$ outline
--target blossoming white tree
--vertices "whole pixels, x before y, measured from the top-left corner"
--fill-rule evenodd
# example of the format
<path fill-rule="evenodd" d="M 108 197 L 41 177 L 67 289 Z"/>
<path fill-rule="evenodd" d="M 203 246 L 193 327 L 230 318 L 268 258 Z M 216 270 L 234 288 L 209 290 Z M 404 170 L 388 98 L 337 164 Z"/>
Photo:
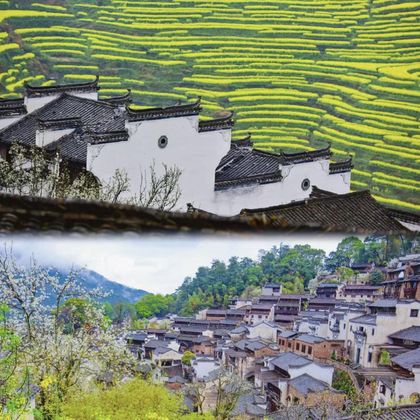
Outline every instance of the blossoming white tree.
<path fill-rule="evenodd" d="M 103 201 L 113 203 L 123 203 L 155 208 L 162 210 L 172 210 L 179 200 L 181 193 L 179 186 L 179 181 L 181 174 L 181 169 L 163 164 L 162 176 L 157 174 L 155 163 L 141 173 L 141 180 L 136 194 L 130 196 L 126 195 L 130 189 L 130 181 L 125 170 L 117 169 L 112 177 L 108 181 L 100 183 L 96 177 L 89 171 L 83 170 L 75 177 L 71 177 L 67 165 L 58 153 L 53 156 L 48 156 L 43 149 L 35 146 L 29 148 L 14 142 L 11 147 L 8 154 L 8 160 L 0 160 L 0 192 L 19 195 L 28 195 L 55 198 L 65 198 Z"/>
<path fill-rule="evenodd" d="M 31 384 L 37 387 L 37 407 L 45 418 L 52 418 L 59 413 L 61 404 L 70 393 L 78 390 L 95 387 L 101 378 L 107 377 L 108 381 L 115 382 L 134 372 L 135 360 L 127 348 L 123 338 L 125 333 L 124 326 L 114 327 L 105 316 L 100 306 L 94 301 L 104 294 L 99 290 L 88 291 L 77 281 L 77 272 L 72 270 L 64 279 L 31 260 L 28 266 L 19 266 L 11 250 L 6 249 L 0 257 L 0 303 L 7 305 L 11 309 L 7 320 L 10 329 L 14 331 L 19 338 L 20 369 L 29 370 Z"/>

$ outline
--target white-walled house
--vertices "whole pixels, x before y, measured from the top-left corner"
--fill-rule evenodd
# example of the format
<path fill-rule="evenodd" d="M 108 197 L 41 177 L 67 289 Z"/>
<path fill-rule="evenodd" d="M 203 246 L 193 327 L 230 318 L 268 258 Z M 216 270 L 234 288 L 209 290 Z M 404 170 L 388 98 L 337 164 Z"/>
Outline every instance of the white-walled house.
<path fill-rule="evenodd" d="M 278 332 L 282 330 L 275 324 L 267 321 L 263 321 L 256 324 L 247 326 L 248 332 L 248 338 L 261 338 L 269 341 L 275 343 L 277 343 Z"/>
<path fill-rule="evenodd" d="M 369 305 L 371 313 L 354 318 L 350 320 L 350 333 L 348 337 L 350 341 L 350 353 L 353 362 L 367 368 L 377 366 L 379 361 L 380 351 L 380 345 L 391 344 L 391 336 L 395 333 L 402 330 L 420 326 L 420 301 L 383 299 Z"/>
<path fill-rule="evenodd" d="M 199 99 L 196 103 L 160 108 L 135 110 L 129 107 L 129 95 L 103 100 L 98 97 L 98 78 L 91 82 L 69 85 L 58 85 L 39 87 L 25 85 L 25 96 L 22 100 L 0 101 L 0 157 L 6 155 L 7 149 L 14 140 L 29 145 L 37 145 L 51 152 L 59 151 L 63 157 L 78 168 L 88 169 L 101 181 L 108 181 L 117 169 L 126 171 L 130 180 L 130 190 L 127 195 L 138 194 L 142 183 L 147 186 L 150 182 L 151 166 L 158 177 L 165 172 L 164 167 L 180 169 L 179 189 L 182 193 L 175 209 L 186 210 L 188 203 L 203 210 L 225 216 L 236 215 L 244 208 L 250 209 L 273 206 L 308 199 L 314 186 L 333 193 L 344 194 L 350 191 L 351 160 L 335 163 L 330 162 L 332 153 L 329 147 L 306 152 L 273 154 L 254 149 L 250 138 L 232 142 L 232 115 L 205 121 L 200 120 L 201 103 Z"/>
<path fill-rule="evenodd" d="M 258 388 L 264 388 L 267 393 L 268 397 L 275 401 L 275 405 L 282 404 L 286 407 L 292 403 L 290 398 L 291 388 L 294 383 L 302 379 L 312 388 L 313 392 L 321 392 L 331 390 L 332 381 L 333 379 L 334 367 L 314 362 L 304 357 L 291 352 L 285 352 L 277 356 L 265 358 L 263 362 L 263 366 L 256 372 L 255 379 L 255 386 Z"/>
<path fill-rule="evenodd" d="M 389 376 L 384 378 L 379 377 L 377 381 L 374 399 L 375 406 L 380 407 L 394 405 L 404 403 L 416 403 L 420 398 L 420 347 L 403 353 L 396 356 L 391 359 L 391 364 L 395 371 L 395 376 Z"/>

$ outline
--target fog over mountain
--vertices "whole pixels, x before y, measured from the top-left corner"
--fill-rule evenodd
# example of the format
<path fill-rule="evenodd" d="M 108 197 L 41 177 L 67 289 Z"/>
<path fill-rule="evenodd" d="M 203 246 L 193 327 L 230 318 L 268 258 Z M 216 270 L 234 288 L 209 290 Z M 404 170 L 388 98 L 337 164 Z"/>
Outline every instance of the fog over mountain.
<path fill-rule="evenodd" d="M 82 268 L 75 271 L 78 273 L 78 280 L 85 289 L 92 290 L 98 288 L 104 291 L 108 296 L 102 300 L 112 303 L 134 303 L 140 299 L 143 296 L 149 292 L 139 289 L 132 288 L 121 284 L 111 280 L 92 270 Z M 48 270 L 53 274 L 58 274 L 63 281 L 72 268 L 66 268 L 48 267 Z"/>

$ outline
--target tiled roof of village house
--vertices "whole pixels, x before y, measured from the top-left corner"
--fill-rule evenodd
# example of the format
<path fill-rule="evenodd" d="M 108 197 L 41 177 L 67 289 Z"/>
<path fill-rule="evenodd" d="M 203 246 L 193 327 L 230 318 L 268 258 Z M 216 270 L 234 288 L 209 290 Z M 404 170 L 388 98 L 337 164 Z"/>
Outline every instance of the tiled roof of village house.
<path fill-rule="evenodd" d="M 380 289 L 380 286 L 378 285 L 359 284 L 350 284 L 345 286 L 344 291 L 360 290 L 365 291 L 374 291 Z"/>
<path fill-rule="evenodd" d="M 369 315 L 363 315 L 359 317 L 354 318 L 349 321 L 352 323 L 358 323 L 370 325 L 376 325 L 376 315 L 372 315 L 368 314 Z"/>
<path fill-rule="evenodd" d="M 311 162 L 315 160 L 324 159 L 329 159 L 332 154 L 331 149 L 330 151 L 331 146 L 329 145 L 328 147 L 321 149 L 317 149 L 309 151 L 300 152 L 294 153 L 285 153 L 283 152 L 279 154 L 280 161 L 282 165 L 286 165 L 307 162 Z"/>
<path fill-rule="evenodd" d="M 127 89 L 127 93 L 125 95 L 110 97 L 102 99 L 101 98 L 102 101 L 116 105 L 123 106 L 128 104 L 132 102 L 131 89 Z"/>
<path fill-rule="evenodd" d="M 281 172 L 279 168 L 279 157 L 270 153 L 242 147 L 233 147 L 222 159 L 216 169 L 215 190 L 220 190 L 237 185 L 244 185 L 256 183 L 263 183 L 280 181 L 282 179 Z"/>
<path fill-rule="evenodd" d="M 90 201 L 53 199 L 25 196 L 17 196 L 5 194 L 0 194 L 0 232 L 37 231 L 85 233 L 133 232 L 138 233 L 149 231 L 174 231 L 239 232 L 266 230 L 270 228 L 258 220 L 220 217 L 212 215 L 204 217 L 196 214 L 168 212 L 133 206 Z M 225 319 L 224 324 L 228 325 L 229 321 Z M 231 321 L 234 326 L 235 321 Z"/>
<path fill-rule="evenodd" d="M 296 338 L 299 340 L 310 344 L 315 344 L 320 343 L 326 341 L 323 338 L 308 334 L 303 334 Z"/>
<path fill-rule="evenodd" d="M 86 134 L 81 130 L 76 130 L 71 133 L 62 137 L 56 141 L 53 142 L 47 145 L 44 149 L 50 152 L 57 152 L 65 159 L 70 161 L 79 163 L 84 166 L 86 163 L 87 154 L 87 150 L 88 144 L 86 140 Z"/>
<path fill-rule="evenodd" d="M 330 388 L 327 383 L 320 381 L 305 373 L 292 379 L 287 383 L 296 390 L 301 394 L 306 396 L 310 393 L 322 392 Z"/>
<path fill-rule="evenodd" d="M 215 189 L 220 190 L 240 185 L 246 185 L 258 183 L 262 184 L 281 181 L 282 177 L 280 166 L 298 163 L 313 161 L 319 159 L 329 159 L 331 155 L 330 147 L 311 151 L 295 153 L 286 153 L 276 154 L 259 150 L 253 149 L 250 141 L 248 138 L 241 141 L 234 141 L 228 154 L 224 156 L 216 169 L 216 176 Z M 352 169 L 349 166 L 348 170 Z"/>
<path fill-rule="evenodd" d="M 22 97 L 21 99 L 17 99 L 1 100 L 0 98 L 0 118 L 7 117 L 19 116 L 27 113 L 27 110 L 25 105 L 24 104 L 24 100 Z"/>
<path fill-rule="evenodd" d="M 88 92 L 97 91 L 101 88 L 98 85 L 99 80 L 99 76 L 96 76 L 95 80 L 86 83 L 68 84 L 63 85 L 57 84 L 49 86 L 39 86 L 41 87 L 32 86 L 26 81 L 24 85 L 25 91 L 25 96 L 30 97 L 40 97 L 50 95 L 54 95 L 59 94 L 65 92 Z"/>
<path fill-rule="evenodd" d="M 274 226 L 283 222 L 297 226 L 318 227 L 322 226 L 326 229 L 338 231 L 381 232 L 405 232 L 409 231 L 398 221 L 393 210 L 388 209 L 377 202 L 371 195 L 369 191 L 359 191 L 346 194 L 339 194 L 330 193 L 318 198 L 313 198 L 282 205 L 256 209 L 243 209 L 240 215 L 260 215 L 269 219 Z M 420 224 L 420 216 L 411 213 L 412 223 Z M 319 189 L 315 189 L 315 193 L 319 195 Z"/>
<path fill-rule="evenodd" d="M 395 308 L 398 302 L 396 299 L 380 299 L 368 305 L 369 307 L 380 308 Z"/>
<path fill-rule="evenodd" d="M 283 370 L 288 372 L 289 369 L 295 367 L 299 367 L 307 365 L 312 363 L 310 360 L 302 356 L 296 354 L 292 352 L 287 352 L 281 354 L 270 360 L 273 365 Z"/>
<path fill-rule="evenodd" d="M 232 120 L 233 112 L 230 112 L 230 114 L 224 117 L 214 119 L 210 120 L 200 121 L 199 124 L 198 131 L 201 132 L 205 132 L 223 130 L 232 128 L 234 124 L 234 121 Z"/>
<path fill-rule="evenodd" d="M 351 157 L 346 160 L 334 162 L 331 162 L 329 166 L 329 172 L 330 174 L 334 174 L 348 172 L 353 168 L 352 159 Z"/>
<path fill-rule="evenodd" d="M 418 349 L 411 350 L 403 353 L 391 358 L 391 360 L 393 363 L 398 365 L 406 369 L 411 371 L 412 370 L 414 366 L 416 366 L 420 367 L 420 348 L 416 348 Z"/>
<path fill-rule="evenodd" d="M 36 132 L 39 126 L 39 120 L 43 124 L 55 124 L 55 128 L 75 128 L 75 121 L 79 121 L 77 125 L 86 133 L 105 133 L 125 130 L 125 118 L 123 113 L 118 112 L 118 107 L 108 103 L 81 98 L 64 93 L 54 100 L 24 117 L 20 120 L 0 131 L 0 142 L 11 143 L 15 141 L 28 146 L 36 144 Z"/>
<path fill-rule="evenodd" d="M 400 405 L 389 407 L 384 407 L 375 409 L 371 409 L 367 411 L 360 411 L 348 417 L 340 417 L 339 420 L 357 420 L 366 418 L 370 418 L 374 415 L 375 420 L 416 420 L 420 419 L 420 404 L 413 404 L 411 405 Z M 311 412 L 313 420 L 320 420 L 324 417 L 315 415 Z"/>
<path fill-rule="evenodd" d="M 418 343 L 420 343 L 420 326 L 413 326 L 408 328 L 407 328 L 389 335 L 390 338 L 395 339 L 412 341 Z"/>
<path fill-rule="evenodd" d="M 129 107 L 126 108 L 128 120 L 132 122 L 138 121 L 151 120 L 170 118 L 178 117 L 182 117 L 194 115 L 198 115 L 201 110 L 201 100 L 199 99 L 194 103 L 190 104 L 178 105 L 171 106 L 164 108 L 133 109 Z"/>

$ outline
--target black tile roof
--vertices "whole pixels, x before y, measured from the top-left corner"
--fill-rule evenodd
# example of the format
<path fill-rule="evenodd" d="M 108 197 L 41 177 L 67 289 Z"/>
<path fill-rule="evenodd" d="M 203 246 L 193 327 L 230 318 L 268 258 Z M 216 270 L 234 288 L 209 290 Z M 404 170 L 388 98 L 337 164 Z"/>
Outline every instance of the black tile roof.
<path fill-rule="evenodd" d="M 123 106 L 130 104 L 132 102 L 131 89 L 127 89 L 127 93 L 123 95 L 111 97 L 100 99 L 104 102 L 110 103 L 114 105 Z"/>
<path fill-rule="evenodd" d="M 416 420 L 420 419 L 420 404 L 413 404 L 411 405 L 402 405 L 398 406 L 386 407 L 375 409 L 371 409 L 368 411 L 360 411 L 348 417 L 340 417 L 340 420 L 357 420 L 373 416 L 377 420 Z M 316 420 L 320 419 L 323 417 L 314 416 L 313 418 Z"/>
<path fill-rule="evenodd" d="M 134 206 L 79 200 L 63 200 L 35 197 L 0 194 L 0 232 L 34 231 L 94 233 L 120 232 L 171 231 L 204 231 L 208 232 L 243 231 L 251 231 L 266 230 L 270 228 L 256 220 L 243 220 L 237 217 L 231 218 L 213 216 L 204 216 L 197 214 L 168 212 Z M 227 319 L 222 325 L 228 324 Z"/>
<path fill-rule="evenodd" d="M 224 156 L 216 169 L 216 178 L 215 189 L 220 190 L 239 185 L 244 185 L 258 183 L 262 184 L 266 183 L 282 181 L 281 166 L 286 166 L 291 164 L 308 162 L 320 159 L 330 159 L 332 153 L 329 145 L 327 148 L 297 153 L 283 153 L 277 154 L 263 151 L 252 148 L 252 143 L 249 136 L 245 139 L 232 142 L 230 151 Z M 331 163 L 334 173 L 351 171 L 351 159 L 345 162 Z"/>
<path fill-rule="evenodd" d="M 0 100 L 0 118 L 10 117 L 23 115 L 27 113 L 27 110 L 25 105 L 24 104 L 24 99 L 22 98 L 20 99 Z"/>
<path fill-rule="evenodd" d="M 54 100 L 35 111 L 27 115 L 20 120 L 0 131 L 0 142 L 7 143 L 12 143 L 16 141 L 22 144 L 30 146 L 36 144 L 36 131 L 39 127 L 39 123 L 50 125 L 59 128 L 74 128 L 76 125 L 82 128 L 84 132 L 101 133 L 105 133 L 125 130 L 125 114 L 118 111 L 118 106 L 103 102 L 78 97 L 64 93 Z"/>
<path fill-rule="evenodd" d="M 313 150 L 295 153 L 286 153 L 282 152 L 279 156 L 281 160 L 282 165 L 286 165 L 306 162 L 310 162 L 315 160 L 324 159 L 329 159 L 332 155 L 330 148 L 330 144 L 327 148 Z"/>
<path fill-rule="evenodd" d="M 354 232 L 408 232 L 408 229 L 398 222 L 392 211 L 378 203 L 371 195 L 369 191 L 361 191 L 344 194 L 328 194 L 320 197 L 317 189 L 317 197 L 288 204 L 258 209 L 243 209 L 240 215 L 259 215 L 268 218 L 274 226 L 280 226 L 284 223 L 296 226 L 305 226 L 309 228 L 322 227 L 326 230 Z M 420 226 L 420 216 L 411 213 L 412 223 L 415 221 Z"/>
<path fill-rule="evenodd" d="M 329 168 L 329 172 L 330 174 L 334 174 L 348 172 L 353 168 L 352 160 L 351 156 L 349 159 L 341 161 L 330 163 Z"/>
<path fill-rule="evenodd" d="M 320 381 L 313 377 L 305 373 L 296 377 L 292 379 L 287 383 L 291 386 L 301 394 L 306 396 L 310 393 L 322 392 L 330 388 L 328 384 L 324 382 Z"/>
<path fill-rule="evenodd" d="M 420 326 L 413 326 L 408 328 L 389 335 L 390 338 L 395 339 L 405 340 L 412 341 L 418 343 L 420 343 Z"/>
<path fill-rule="evenodd" d="M 95 80 L 88 82 L 84 83 L 70 84 L 59 84 L 48 86 L 39 86 L 41 87 L 32 86 L 26 81 L 24 85 L 25 91 L 25 96 L 30 97 L 40 97 L 50 95 L 54 95 L 66 92 L 88 92 L 97 91 L 100 89 L 98 85 L 99 81 L 99 76 L 96 76 Z"/>
<path fill-rule="evenodd" d="M 233 112 L 232 112 L 227 116 L 215 119 L 203 121 L 200 121 L 199 124 L 198 131 L 201 132 L 205 132 L 223 130 L 232 128 L 234 124 L 234 121 L 232 120 Z"/>
<path fill-rule="evenodd" d="M 247 136 L 241 139 L 232 139 L 231 146 L 231 148 L 238 147 L 249 147 L 249 148 L 253 147 L 253 143 L 251 139 L 251 135 L 250 132 Z"/>
<path fill-rule="evenodd" d="M 280 162 L 279 156 L 269 153 L 245 147 L 233 147 L 222 159 L 216 169 L 215 186 L 215 190 L 220 190 L 239 185 L 244 185 L 258 183 L 264 183 L 281 181 L 282 177 L 279 166 Z"/>
<path fill-rule="evenodd" d="M 135 110 L 128 107 L 126 108 L 128 120 L 132 122 L 138 121 L 151 120 L 170 118 L 190 116 L 199 114 L 201 110 L 201 101 L 199 98 L 195 103 L 182 105 L 177 105 L 164 108 L 154 108 Z"/>
<path fill-rule="evenodd" d="M 420 348 L 418 348 L 413 350 L 406 352 L 403 353 L 391 358 L 391 361 L 407 370 L 411 371 L 414 366 L 419 366 L 420 368 Z"/>
<path fill-rule="evenodd" d="M 81 130 L 76 130 L 69 134 L 64 136 L 57 140 L 47 145 L 44 149 L 50 152 L 58 152 L 60 156 L 69 161 L 75 162 L 79 163 L 84 166 L 86 165 L 87 153 L 87 143 L 88 143 L 86 134 Z"/>

